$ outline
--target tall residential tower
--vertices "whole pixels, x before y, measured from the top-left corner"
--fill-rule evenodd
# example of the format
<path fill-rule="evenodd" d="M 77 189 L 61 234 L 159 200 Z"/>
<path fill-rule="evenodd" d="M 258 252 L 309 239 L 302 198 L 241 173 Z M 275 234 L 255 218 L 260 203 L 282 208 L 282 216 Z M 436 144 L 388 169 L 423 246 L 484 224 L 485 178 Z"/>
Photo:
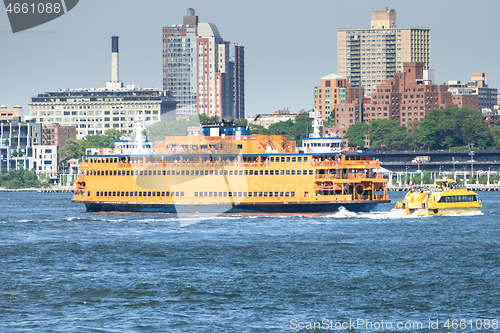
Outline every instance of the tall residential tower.
<path fill-rule="evenodd" d="M 221 118 L 231 117 L 237 119 L 244 118 L 244 50 L 243 46 L 227 42 L 223 40 L 215 24 L 204 22 L 199 22 L 194 10 L 189 8 L 181 26 L 163 27 L 163 42 L 162 46 L 163 58 L 163 88 L 170 91 L 174 99 L 178 101 L 177 112 L 178 117 L 184 117 L 195 114 L 203 113 L 209 116 L 216 116 Z"/>
<path fill-rule="evenodd" d="M 393 8 L 371 12 L 371 29 L 339 29 L 337 34 L 338 46 L 338 75 L 349 78 L 352 86 L 364 88 L 365 97 L 369 97 L 379 82 L 392 78 L 395 73 L 403 71 L 403 62 L 422 62 L 426 71 L 430 68 L 430 28 L 396 28 L 396 12 Z"/>

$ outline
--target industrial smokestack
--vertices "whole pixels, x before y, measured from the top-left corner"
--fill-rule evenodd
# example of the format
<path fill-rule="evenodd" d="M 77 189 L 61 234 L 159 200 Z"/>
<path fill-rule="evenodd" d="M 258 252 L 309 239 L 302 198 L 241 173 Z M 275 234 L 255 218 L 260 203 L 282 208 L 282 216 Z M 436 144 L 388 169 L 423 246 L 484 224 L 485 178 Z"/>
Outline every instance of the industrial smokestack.
<path fill-rule="evenodd" d="M 114 83 L 118 83 L 119 81 L 119 70 L 118 66 L 119 62 L 118 53 L 118 36 L 112 36 L 112 47 L 111 68 L 111 82 Z"/>
<path fill-rule="evenodd" d="M 106 84 L 106 88 L 109 89 L 118 89 L 123 87 L 123 85 L 119 80 L 119 61 L 118 40 L 119 36 L 113 36 L 111 37 L 112 41 L 112 45 L 111 52 L 112 50 L 111 59 L 111 81 Z"/>

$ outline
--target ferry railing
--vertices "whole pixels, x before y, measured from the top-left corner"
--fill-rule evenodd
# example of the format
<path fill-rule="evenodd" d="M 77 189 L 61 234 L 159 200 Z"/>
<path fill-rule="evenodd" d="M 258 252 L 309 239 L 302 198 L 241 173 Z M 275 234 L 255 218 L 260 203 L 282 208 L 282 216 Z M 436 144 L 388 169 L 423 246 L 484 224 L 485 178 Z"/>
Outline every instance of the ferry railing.
<path fill-rule="evenodd" d="M 147 163 L 140 162 L 122 163 L 118 163 L 119 168 L 120 167 L 147 168 L 148 167 L 211 167 L 215 168 L 230 167 L 241 167 L 239 168 L 248 167 L 266 167 L 268 163 L 264 162 L 221 162 L 223 163 L 217 161 L 213 162 L 200 162 L 179 161 L 173 162 L 145 162 Z"/>
<path fill-rule="evenodd" d="M 361 160 L 351 161 L 318 161 L 312 160 L 311 163 L 312 166 L 321 166 L 332 167 L 343 168 L 341 167 L 348 168 L 380 168 L 380 161 L 376 160 L 365 161 Z"/>
<path fill-rule="evenodd" d="M 340 174 L 338 178 L 336 174 L 316 174 L 316 179 L 360 179 L 367 178 L 369 174 L 365 173 L 348 173 L 346 177 L 341 177 Z M 384 175 L 380 174 L 374 174 L 369 178 L 372 179 L 382 179 Z"/>

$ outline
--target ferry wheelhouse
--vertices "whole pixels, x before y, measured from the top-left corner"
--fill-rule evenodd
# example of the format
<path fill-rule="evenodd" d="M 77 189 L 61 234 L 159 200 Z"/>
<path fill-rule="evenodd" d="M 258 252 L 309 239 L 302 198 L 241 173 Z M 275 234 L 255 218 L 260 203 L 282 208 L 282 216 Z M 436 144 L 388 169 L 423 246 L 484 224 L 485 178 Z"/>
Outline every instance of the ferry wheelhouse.
<path fill-rule="evenodd" d="M 352 212 L 370 211 L 379 203 L 390 202 L 385 191 L 386 179 L 375 171 L 380 168 L 379 161 L 373 158 L 373 154 L 359 151 L 355 148 L 342 148 L 342 138 L 308 138 L 303 140 L 303 147 L 297 147 L 296 142 L 288 140 L 285 136 L 273 136 L 250 134 L 248 127 L 239 127 L 229 124 L 204 125 L 187 136 L 169 136 L 162 142 L 151 143 L 142 141 L 140 130 L 136 132 L 137 140 L 121 140 L 115 143 L 115 149 L 93 150 L 87 154 L 85 163 L 81 163 L 73 202 L 85 204 L 87 211 L 113 211 L 191 213 L 224 213 L 324 213 L 335 212 L 342 206 Z"/>

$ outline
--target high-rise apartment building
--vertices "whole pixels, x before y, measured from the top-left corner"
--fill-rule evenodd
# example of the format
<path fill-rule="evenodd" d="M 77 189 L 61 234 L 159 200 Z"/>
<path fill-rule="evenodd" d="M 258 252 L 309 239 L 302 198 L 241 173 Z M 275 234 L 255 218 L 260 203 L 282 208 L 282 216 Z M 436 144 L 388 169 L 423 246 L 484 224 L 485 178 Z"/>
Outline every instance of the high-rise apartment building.
<path fill-rule="evenodd" d="M 203 113 L 209 116 L 240 118 L 244 118 L 244 50 L 243 46 L 227 42 L 223 40 L 215 24 L 204 22 L 199 22 L 194 10 L 189 8 L 181 26 L 163 27 L 162 47 L 163 57 L 163 88 L 169 91 L 177 102 L 177 117 L 184 117 L 195 114 Z"/>
<path fill-rule="evenodd" d="M 321 118 L 326 119 L 333 117 L 335 120 L 336 104 L 345 104 L 356 103 L 362 93 L 362 89 L 358 87 L 352 87 L 348 79 L 335 74 L 331 74 L 321 78 L 321 86 L 315 88 L 314 94 L 315 96 L 315 109 L 318 111 Z"/>
<path fill-rule="evenodd" d="M 379 82 L 392 78 L 395 73 L 403 71 L 403 62 L 422 62 L 426 71 L 430 68 L 430 28 L 396 28 L 396 12 L 393 8 L 371 12 L 371 29 L 339 29 L 337 34 L 338 44 L 338 75 L 348 78 L 353 87 L 362 86 L 364 90 L 365 97 L 369 97 Z"/>

